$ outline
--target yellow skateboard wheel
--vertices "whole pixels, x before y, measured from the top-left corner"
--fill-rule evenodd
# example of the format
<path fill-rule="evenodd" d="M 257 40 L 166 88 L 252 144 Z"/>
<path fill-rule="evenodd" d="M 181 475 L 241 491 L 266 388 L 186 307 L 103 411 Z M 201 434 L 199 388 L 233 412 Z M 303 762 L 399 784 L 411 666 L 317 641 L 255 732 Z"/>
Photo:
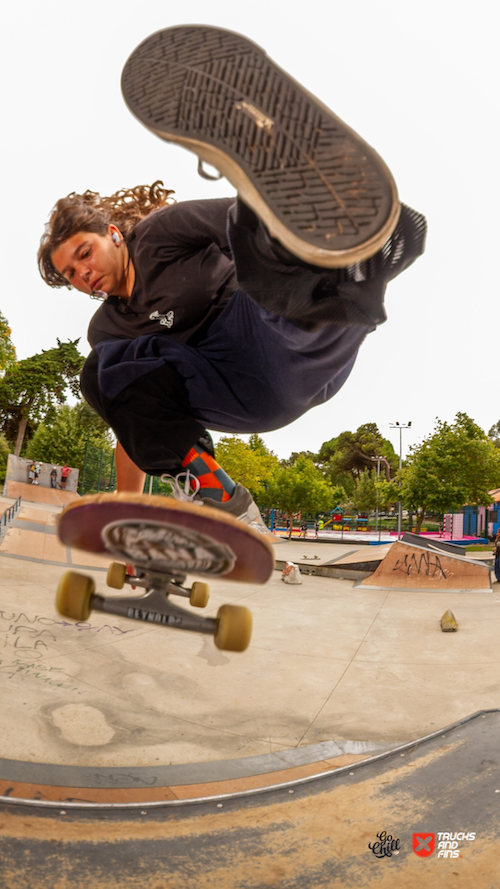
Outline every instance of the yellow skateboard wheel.
<path fill-rule="evenodd" d="M 77 621 L 87 621 L 91 612 L 90 602 L 92 594 L 95 592 L 95 584 L 92 578 L 75 572 L 69 571 L 62 576 L 59 582 L 56 595 L 56 608 L 61 615 L 71 618 Z"/>
<path fill-rule="evenodd" d="M 206 606 L 209 600 L 209 585 L 204 582 L 197 581 L 193 583 L 191 588 L 190 603 L 193 606 L 202 608 Z"/>
<path fill-rule="evenodd" d="M 107 585 L 112 588 L 117 589 L 122 589 L 124 586 L 127 573 L 126 565 L 118 562 L 112 562 L 109 567 L 107 574 Z"/>
<path fill-rule="evenodd" d="M 252 614 L 246 607 L 226 604 L 221 607 L 217 614 L 217 618 L 218 624 L 214 639 L 216 645 L 220 650 L 237 651 L 244 651 L 248 646 L 250 641 L 252 630 Z"/>

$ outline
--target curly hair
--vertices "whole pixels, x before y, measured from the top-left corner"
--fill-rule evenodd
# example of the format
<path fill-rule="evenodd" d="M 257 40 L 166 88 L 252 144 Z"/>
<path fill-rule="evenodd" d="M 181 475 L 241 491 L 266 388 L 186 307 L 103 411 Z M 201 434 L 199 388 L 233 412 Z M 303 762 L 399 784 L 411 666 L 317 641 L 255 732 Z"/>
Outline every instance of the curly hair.
<path fill-rule="evenodd" d="M 54 269 L 51 257 L 54 251 L 64 242 L 78 232 L 83 231 L 94 232 L 102 235 L 106 234 L 109 224 L 115 224 L 127 241 L 135 225 L 155 210 L 168 205 L 175 191 L 163 188 L 163 181 L 157 180 L 150 186 L 139 186 L 129 189 L 122 189 L 107 197 L 88 190 L 82 194 L 72 193 L 58 201 L 53 209 L 41 239 L 38 254 L 38 267 L 43 280 L 51 287 L 70 287 L 68 281 Z"/>

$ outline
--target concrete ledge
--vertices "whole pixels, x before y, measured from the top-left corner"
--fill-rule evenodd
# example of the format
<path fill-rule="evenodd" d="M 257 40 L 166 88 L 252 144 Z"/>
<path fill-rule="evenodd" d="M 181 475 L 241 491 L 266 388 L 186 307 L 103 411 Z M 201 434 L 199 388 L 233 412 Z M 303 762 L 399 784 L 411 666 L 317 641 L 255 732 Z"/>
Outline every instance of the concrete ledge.
<path fill-rule="evenodd" d="M 50 785 L 94 788 L 115 787 L 128 788 L 140 786 L 160 786 L 204 783 L 267 774 L 322 762 L 345 756 L 352 756 L 365 758 L 392 750 L 405 742 L 380 743 L 371 741 L 342 740 L 321 742 L 317 744 L 283 750 L 270 754 L 207 762 L 179 764 L 154 767 L 86 767 L 28 762 L 0 758 L 0 780 L 18 781 Z"/>
<path fill-rule="evenodd" d="M 370 571 L 357 570 L 350 568 L 335 567 L 328 565 L 311 567 L 307 566 L 297 562 L 301 574 L 311 576 L 317 576 L 355 580 L 360 580 L 370 576 L 374 569 Z M 275 566 L 275 570 L 282 571 L 287 563 L 283 560 L 276 560 Z"/>

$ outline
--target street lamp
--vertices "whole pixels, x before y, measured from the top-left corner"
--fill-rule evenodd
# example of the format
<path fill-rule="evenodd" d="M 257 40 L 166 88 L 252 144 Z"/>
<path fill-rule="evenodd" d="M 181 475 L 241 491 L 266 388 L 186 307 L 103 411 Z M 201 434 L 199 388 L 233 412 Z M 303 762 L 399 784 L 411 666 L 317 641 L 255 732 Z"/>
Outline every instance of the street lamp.
<path fill-rule="evenodd" d="M 411 421 L 405 424 L 398 421 L 394 423 L 389 424 L 391 428 L 398 428 L 400 435 L 400 442 L 399 465 L 399 471 L 402 467 L 402 430 L 406 429 L 411 427 Z M 402 504 L 401 499 L 398 503 L 398 541 L 401 537 L 402 519 Z"/>
<path fill-rule="evenodd" d="M 377 483 L 380 475 L 380 465 L 381 461 L 385 459 L 383 456 L 371 456 L 370 460 L 377 463 Z M 379 492 L 377 487 L 376 510 L 376 525 L 375 529 L 376 533 L 378 532 L 379 514 Z"/>

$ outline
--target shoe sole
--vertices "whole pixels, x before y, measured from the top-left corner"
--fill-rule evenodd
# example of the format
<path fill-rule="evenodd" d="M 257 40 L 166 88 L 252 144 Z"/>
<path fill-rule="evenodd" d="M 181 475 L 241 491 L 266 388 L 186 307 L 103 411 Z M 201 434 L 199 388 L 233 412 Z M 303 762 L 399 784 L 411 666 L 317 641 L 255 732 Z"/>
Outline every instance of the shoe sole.
<path fill-rule="evenodd" d="M 344 267 L 374 255 L 388 239 L 397 224 L 400 208 L 393 176 L 377 153 L 338 117 L 269 59 L 260 47 L 238 34 L 217 28 L 193 25 L 169 28 L 151 35 L 137 47 L 125 64 L 122 76 L 122 92 L 129 109 L 147 128 L 166 141 L 177 143 L 220 171 L 276 237 L 292 253 L 304 261 L 326 268 Z"/>

